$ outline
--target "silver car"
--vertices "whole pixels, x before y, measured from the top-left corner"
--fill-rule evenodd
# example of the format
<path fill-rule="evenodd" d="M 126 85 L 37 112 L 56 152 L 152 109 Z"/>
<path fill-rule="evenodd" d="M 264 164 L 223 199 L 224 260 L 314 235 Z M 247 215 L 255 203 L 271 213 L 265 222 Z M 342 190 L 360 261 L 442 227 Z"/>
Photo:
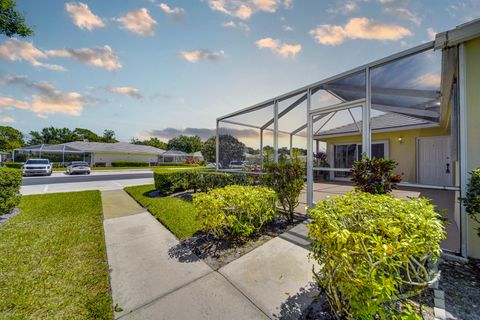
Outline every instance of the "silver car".
<path fill-rule="evenodd" d="M 23 173 L 24 176 L 35 175 L 45 175 L 50 176 L 52 173 L 52 166 L 49 160 L 47 159 L 28 159 L 24 164 L 22 167 Z"/>
<path fill-rule="evenodd" d="M 66 169 L 66 173 L 70 175 L 75 174 L 90 174 L 91 170 L 91 169 L 88 163 L 87 162 L 79 161 L 73 161 L 68 165 Z"/>

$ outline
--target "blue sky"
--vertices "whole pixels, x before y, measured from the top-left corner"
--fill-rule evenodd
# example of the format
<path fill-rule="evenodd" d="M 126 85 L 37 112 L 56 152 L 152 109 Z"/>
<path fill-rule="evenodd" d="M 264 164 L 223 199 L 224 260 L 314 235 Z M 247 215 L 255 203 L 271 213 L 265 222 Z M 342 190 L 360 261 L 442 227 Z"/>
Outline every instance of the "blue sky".
<path fill-rule="evenodd" d="M 113 129 L 120 140 L 127 141 L 134 137 L 146 137 L 155 134 L 164 140 L 173 134 L 203 132 L 195 129 L 214 129 L 216 117 L 365 63 L 431 40 L 433 34 L 450 29 L 464 22 L 480 17 L 480 0 L 450 1 L 341 0 L 337 1 L 295 0 L 160 0 L 64 2 L 56 0 L 16 1 L 18 6 L 36 33 L 28 39 L 11 39 L 0 35 L 0 125 L 11 125 L 26 133 L 48 126 L 88 128 L 99 133 L 106 129 Z"/>

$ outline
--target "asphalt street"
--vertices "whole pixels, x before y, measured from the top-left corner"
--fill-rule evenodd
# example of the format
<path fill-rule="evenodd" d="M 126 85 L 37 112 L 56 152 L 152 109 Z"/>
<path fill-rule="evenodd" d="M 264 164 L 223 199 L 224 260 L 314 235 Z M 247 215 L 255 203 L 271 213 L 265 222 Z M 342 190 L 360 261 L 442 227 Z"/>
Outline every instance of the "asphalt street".
<path fill-rule="evenodd" d="M 64 183 L 90 182 L 97 181 L 110 181 L 114 180 L 135 179 L 145 179 L 154 177 L 152 172 L 145 172 L 111 173 L 107 173 L 93 172 L 89 175 L 84 174 L 74 175 L 69 175 L 62 173 L 56 172 L 49 176 L 36 176 L 24 177 L 22 186 L 43 185 L 47 185 L 51 184 Z"/>

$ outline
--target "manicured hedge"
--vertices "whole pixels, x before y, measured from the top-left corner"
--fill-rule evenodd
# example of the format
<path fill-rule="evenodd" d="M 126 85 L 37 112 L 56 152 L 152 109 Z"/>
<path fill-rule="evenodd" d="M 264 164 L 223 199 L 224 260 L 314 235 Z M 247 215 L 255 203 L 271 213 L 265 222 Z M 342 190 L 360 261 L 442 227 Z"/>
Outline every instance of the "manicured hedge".
<path fill-rule="evenodd" d="M 149 165 L 149 163 L 148 162 L 138 161 L 111 161 L 112 167 L 148 167 Z"/>
<path fill-rule="evenodd" d="M 196 169 L 190 170 L 158 170 L 154 172 L 154 180 L 156 189 L 163 195 L 168 195 L 173 193 L 192 189 L 196 192 L 198 190 L 205 192 L 215 188 L 224 187 L 230 185 L 249 185 L 255 183 L 254 178 L 243 174 L 234 174 Z"/>
<path fill-rule="evenodd" d="M 20 200 L 20 189 L 22 182 L 22 171 L 16 169 L 10 168 L 6 168 L 0 167 L 0 215 L 8 213 L 17 206 Z"/>
<path fill-rule="evenodd" d="M 218 188 L 205 193 L 194 194 L 193 203 L 195 207 L 197 218 L 203 221 L 203 230 L 218 237 L 225 235 L 232 237 L 247 237 L 253 233 L 258 232 L 262 228 L 264 224 L 272 220 L 276 213 L 276 209 L 277 196 L 275 191 L 269 188 L 260 186 L 241 186 L 235 185 L 222 188 Z"/>
<path fill-rule="evenodd" d="M 315 278 L 324 291 L 337 319 L 421 319 L 418 315 L 403 306 L 409 302 L 401 299 L 417 295 L 427 288 L 439 276 L 428 267 L 436 262 L 441 253 L 440 243 L 445 237 L 444 225 L 439 214 L 429 200 L 424 198 L 400 199 L 388 194 L 372 194 L 364 192 L 352 192 L 339 196 L 333 196 L 317 203 L 315 208 L 310 211 L 312 222 L 308 225 L 309 235 L 313 240 L 311 249 L 315 260 L 322 266 Z"/>
<path fill-rule="evenodd" d="M 167 162 L 163 163 L 159 163 L 154 166 L 165 167 L 199 167 L 200 165 L 196 163 L 182 163 L 170 162 Z"/>
<path fill-rule="evenodd" d="M 5 167 L 10 168 L 21 169 L 21 168 L 23 165 L 23 163 L 19 162 L 4 162 Z"/>

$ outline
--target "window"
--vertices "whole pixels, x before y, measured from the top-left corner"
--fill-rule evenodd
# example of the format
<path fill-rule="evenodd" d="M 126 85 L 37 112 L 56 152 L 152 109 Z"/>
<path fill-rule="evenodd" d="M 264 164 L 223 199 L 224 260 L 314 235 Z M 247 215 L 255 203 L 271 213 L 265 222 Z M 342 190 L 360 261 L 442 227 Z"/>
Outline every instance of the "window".
<path fill-rule="evenodd" d="M 360 160 L 362 155 L 362 144 L 351 143 L 353 144 L 342 144 L 334 145 L 334 168 L 344 168 L 348 169 L 351 168 L 355 160 Z M 372 142 L 372 157 L 381 158 L 388 157 L 388 142 Z M 350 177 L 350 172 L 334 172 L 334 178 L 346 178 Z"/>

